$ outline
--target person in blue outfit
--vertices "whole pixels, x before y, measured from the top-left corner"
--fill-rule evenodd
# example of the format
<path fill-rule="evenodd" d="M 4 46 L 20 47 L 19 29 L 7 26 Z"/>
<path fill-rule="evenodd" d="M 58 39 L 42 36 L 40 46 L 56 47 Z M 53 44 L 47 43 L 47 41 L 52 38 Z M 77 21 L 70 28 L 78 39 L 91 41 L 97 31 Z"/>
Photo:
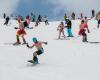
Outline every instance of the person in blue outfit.
<path fill-rule="evenodd" d="M 42 44 L 47 44 L 47 42 L 38 41 L 37 38 L 33 37 L 35 38 L 32 39 L 34 43 L 32 46 L 29 46 L 27 43 L 27 47 L 30 48 L 36 47 L 37 49 L 38 50 L 33 53 L 33 59 L 34 63 L 38 64 L 39 63 L 38 60 L 37 55 L 42 55 L 40 54 L 44 53 L 44 48 L 43 50 Z"/>
<path fill-rule="evenodd" d="M 67 28 L 68 37 L 73 37 L 72 30 L 71 32 L 72 24 L 71 20 L 68 19 L 67 23 L 65 27 Z"/>

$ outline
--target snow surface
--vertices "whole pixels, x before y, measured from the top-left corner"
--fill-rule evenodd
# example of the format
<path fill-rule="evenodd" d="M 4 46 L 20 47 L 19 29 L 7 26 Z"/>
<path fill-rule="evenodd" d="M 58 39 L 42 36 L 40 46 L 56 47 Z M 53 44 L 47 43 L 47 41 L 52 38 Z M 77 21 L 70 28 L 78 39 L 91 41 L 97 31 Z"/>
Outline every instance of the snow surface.
<path fill-rule="evenodd" d="M 35 23 L 31 23 L 29 27 L 33 27 L 35 28 L 33 29 L 26 29 L 27 34 L 25 37 L 27 41 L 31 46 L 32 42 L 32 38 L 34 37 L 36 37 L 41 41 L 47 41 L 48 43 L 48 45 L 43 45 L 43 46 L 45 50 L 44 54 L 43 54 L 38 57 L 39 59 L 40 64 L 39 64 L 35 66 L 26 61 L 32 59 L 32 54 L 36 49 L 37 48 L 30 49 L 25 46 L 25 45 L 16 46 L 10 45 L 15 42 L 16 42 L 16 31 L 18 31 L 13 28 L 17 26 L 18 26 L 17 22 L 12 20 L 11 22 L 10 20 L 9 26 L 5 26 L 3 25 L 4 21 L 3 19 L 0 19 L 0 80 L 100 80 L 100 36 L 100 29 L 98 29 L 96 28 L 97 24 L 97 21 L 93 20 L 89 21 L 89 26 L 91 33 L 88 34 L 88 41 L 93 42 L 91 43 L 82 43 L 81 37 L 76 37 L 79 35 L 77 35 L 79 28 L 80 20 L 71 21 L 73 22 L 72 31 L 75 37 L 76 38 L 70 38 L 70 40 L 56 40 L 58 36 L 58 33 L 57 28 L 60 22 L 61 21 L 58 21 L 50 22 L 50 25 L 47 26 L 46 27 L 44 23 L 42 23 L 38 26 L 40 27 L 34 27 L 34 24 Z M 66 28 L 65 30 L 66 35 L 67 37 Z"/>

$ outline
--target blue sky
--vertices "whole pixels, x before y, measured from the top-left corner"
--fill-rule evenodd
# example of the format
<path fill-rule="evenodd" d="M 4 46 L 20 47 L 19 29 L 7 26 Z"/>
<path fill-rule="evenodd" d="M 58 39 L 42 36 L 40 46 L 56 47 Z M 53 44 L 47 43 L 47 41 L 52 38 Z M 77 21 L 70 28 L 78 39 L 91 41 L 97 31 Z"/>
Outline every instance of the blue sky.
<path fill-rule="evenodd" d="M 0 7 L 0 12 L 4 11 L 8 13 L 13 13 L 17 14 L 26 15 L 32 12 L 34 12 L 36 14 L 47 15 L 49 19 L 53 20 L 51 19 L 58 20 L 63 19 L 63 16 L 65 12 L 70 16 L 70 13 L 75 12 L 77 15 L 78 17 L 80 13 L 83 12 L 83 14 L 89 17 L 91 16 L 91 10 L 94 9 L 97 11 L 95 12 L 100 11 L 100 0 L 0 0 L 1 1 L 0 5 L 1 9 Z"/>

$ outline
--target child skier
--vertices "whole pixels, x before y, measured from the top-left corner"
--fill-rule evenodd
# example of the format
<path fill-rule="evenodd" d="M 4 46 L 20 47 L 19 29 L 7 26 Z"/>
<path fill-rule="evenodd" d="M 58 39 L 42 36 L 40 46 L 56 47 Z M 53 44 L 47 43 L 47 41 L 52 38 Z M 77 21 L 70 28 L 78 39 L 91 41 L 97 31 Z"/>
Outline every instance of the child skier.
<path fill-rule="evenodd" d="M 26 39 L 25 41 L 24 35 L 26 35 L 26 33 L 24 29 L 24 25 L 20 18 L 18 19 L 19 25 L 19 30 L 17 32 L 16 36 L 17 42 L 13 44 L 16 45 L 22 44 L 21 43 L 19 39 L 20 35 L 21 36 L 23 40 L 23 44 L 26 44 Z"/>
<path fill-rule="evenodd" d="M 88 42 L 87 39 L 86 29 L 84 20 L 82 20 L 80 26 L 80 30 L 78 34 L 81 35 L 82 35 L 83 39 L 81 40 L 84 42 Z"/>
<path fill-rule="evenodd" d="M 64 24 L 65 23 L 61 22 L 57 29 L 59 32 L 58 40 L 59 38 L 60 40 L 61 32 L 63 35 L 65 39 L 64 29 L 65 27 L 64 28 Z"/>
<path fill-rule="evenodd" d="M 34 44 L 31 46 L 30 47 L 27 43 L 27 47 L 29 48 L 36 47 L 37 49 L 38 50 L 33 53 L 33 60 L 29 60 L 28 62 L 31 62 L 36 64 L 40 63 L 38 61 L 37 55 L 39 55 L 43 53 L 44 53 L 44 48 L 43 50 L 42 44 L 47 44 L 47 42 L 41 42 L 37 40 L 38 39 L 34 37 L 32 40 L 33 40 Z"/>

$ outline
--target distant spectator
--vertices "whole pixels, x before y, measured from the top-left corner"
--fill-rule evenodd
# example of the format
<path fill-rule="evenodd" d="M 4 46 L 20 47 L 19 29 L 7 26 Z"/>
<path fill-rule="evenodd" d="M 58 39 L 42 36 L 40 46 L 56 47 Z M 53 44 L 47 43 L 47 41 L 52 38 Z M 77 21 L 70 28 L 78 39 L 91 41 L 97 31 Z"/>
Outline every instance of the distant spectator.
<path fill-rule="evenodd" d="M 96 19 L 98 22 L 97 28 L 98 27 L 99 29 L 100 23 L 100 13 L 99 11 L 96 15 Z"/>
<path fill-rule="evenodd" d="M 45 23 L 45 25 L 49 25 L 47 17 L 45 16 L 43 19 Z"/>
<path fill-rule="evenodd" d="M 73 12 L 71 16 L 73 21 L 74 19 L 75 21 L 75 13 Z"/>
<path fill-rule="evenodd" d="M 6 14 L 4 12 L 3 16 L 4 20 L 6 18 Z"/>
<path fill-rule="evenodd" d="M 38 21 L 41 22 L 42 22 L 42 16 L 40 14 L 38 17 Z"/>
<path fill-rule="evenodd" d="M 7 16 L 5 20 L 5 21 L 4 25 L 8 25 L 9 20 L 10 20 L 9 16 Z"/>
<path fill-rule="evenodd" d="M 34 22 L 35 22 L 35 14 L 31 13 L 31 21 Z"/>
<path fill-rule="evenodd" d="M 95 10 L 93 8 L 92 13 L 92 17 L 91 18 L 95 17 Z"/>

